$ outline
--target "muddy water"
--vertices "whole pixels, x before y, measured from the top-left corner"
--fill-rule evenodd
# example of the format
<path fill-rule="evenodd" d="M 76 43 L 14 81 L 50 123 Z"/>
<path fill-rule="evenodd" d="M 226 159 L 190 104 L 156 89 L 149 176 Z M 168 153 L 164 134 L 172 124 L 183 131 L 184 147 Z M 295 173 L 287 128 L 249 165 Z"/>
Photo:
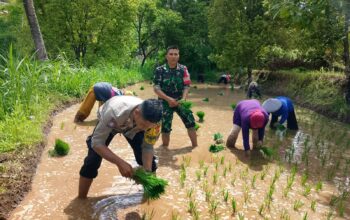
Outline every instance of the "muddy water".
<path fill-rule="evenodd" d="M 349 187 L 350 145 L 349 129 L 342 124 L 336 123 L 304 109 L 298 108 L 297 113 L 301 129 L 297 132 L 288 132 L 284 139 L 279 141 L 274 131 L 266 131 L 265 145 L 273 148 L 278 152 L 275 159 L 264 159 L 258 151 L 253 151 L 249 159 L 239 150 L 227 149 L 217 154 L 208 153 L 208 146 L 213 143 L 212 137 L 214 133 L 219 132 L 226 138 L 232 126 L 232 111 L 230 105 L 246 97 L 243 91 L 211 85 L 202 84 L 196 89 L 192 89 L 189 99 L 194 102 L 193 111 L 204 111 L 206 115 L 198 133 L 199 146 L 193 150 L 181 120 L 175 115 L 170 146 L 166 149 L 160 146 L 159 140 L 155 147 L 156 153 L 159 157 L 159 168 L 156 175 L 170 181 L 165 194 L 158 201 L 143 201 L 142 196 L 142 188 L 131 181 L 120 176 L 117 168 L 108 162 L 103 161 L 100 171 L 91 188 L 88 199 L 82 200 L 76 199 L 80 167 L 87 152 L 85 138 L 91 133 L 96 122 L 96 108 L 85 123 L 77 125 L 71 122 L 79 105 L 74 105 L 57 115 L 48 138 L 48 144 L 39 164 L 32 186 L 32 190 L 12 214 L 10 219 L 190 219 L 346 219 L 350 219 Z M 110 146 L 114 152 L 135 166 L 132 150 L 122 136 L 116 136 Z M 56 138 L 60 138 L 71 144 L 71 151 L 66 157 L 49 157 L 48 152 L 53 146 Z M 154 97 L 151 87 L 145 83 L 131 87 L 141 99 Z M 237 145 L 242 149 L 242 141 L 240 136 Z M 232 201 L 236 202 L 236 211 L 232 210 Z M 181 174 L 186 173 L 186 178 L 181 180 Z M 143 84 L 146 90 L 139 90 Z M 209 102 L 201 101 L 207 97 Z M 288 183 L 292 186 L 287 188 Z"/>

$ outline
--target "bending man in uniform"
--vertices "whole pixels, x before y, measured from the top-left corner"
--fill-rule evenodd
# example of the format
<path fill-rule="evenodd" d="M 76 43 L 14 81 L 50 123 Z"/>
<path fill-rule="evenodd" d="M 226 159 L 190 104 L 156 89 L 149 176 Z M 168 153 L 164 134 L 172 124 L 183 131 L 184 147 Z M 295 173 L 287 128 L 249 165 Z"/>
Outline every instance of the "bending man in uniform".
<path fill-rule="evenodd" d="M 79 189 L 79 198 L 86 198 L 89 190 L 94 178 L 97 177 L 99 168 L 103 158 L 116 165 L 121 175 L 125 177 L 132 177 L 133 170 L 130 164 L 111 151 L 108 147 L 114 136 L 118 133 L 122 134 L 132 147 L 136 161 L 140 165 L 147 171 L 155 171 L 157 168 L 153 150 L 153 146 L 158 138 L 160 131 L 160 122 L 162 115 L 162 104 L 159 100 L 153 99 L 149 99 L 144 101 L 136 97 L 128 96 L 115 96 L 107 101 L 103 106 L 99 116 L 99 120 L 91 136 L 87 138 L 88 153 L 80 170 Z"/>

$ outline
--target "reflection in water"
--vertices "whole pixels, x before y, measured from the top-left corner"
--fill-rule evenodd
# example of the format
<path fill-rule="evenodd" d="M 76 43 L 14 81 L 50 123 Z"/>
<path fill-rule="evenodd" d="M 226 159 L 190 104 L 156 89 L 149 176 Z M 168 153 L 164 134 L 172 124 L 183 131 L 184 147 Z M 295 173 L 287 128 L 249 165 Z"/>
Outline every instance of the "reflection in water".
<path fill-rule="evenodd" d="M 123 209 L 140 204 L 142 201 L 143 196 L 143 192 L 138 192 L 140 193 L 129 194 L 125 194 L 108 197 L 101 200 L 96 203 L 93 208 L 94 209 L 93 218 L 93 219 L 106 220 L 112 220 L 117 219 L 117 211 L 121 209 Z"/>
<path fill-rule="evenodd" d="M 286 153 L 285 157 L 286 161 L 290 162 L 291 163 L 300 163 L 302 158 L 302 155 L 304 151 L 305 147 L 304 145 L 306 140 L 308 139 L 308 135 L 306 134 L 301 130 L 299 130 L 294 137 L 291 144 L 290 148 L 286 149 Z"/>

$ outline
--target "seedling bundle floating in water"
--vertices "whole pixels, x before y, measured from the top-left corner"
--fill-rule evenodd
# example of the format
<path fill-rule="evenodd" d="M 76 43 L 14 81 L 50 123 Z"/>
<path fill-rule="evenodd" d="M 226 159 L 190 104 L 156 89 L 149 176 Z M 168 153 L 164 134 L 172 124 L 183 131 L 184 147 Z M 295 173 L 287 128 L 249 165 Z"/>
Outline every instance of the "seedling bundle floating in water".
<path fill-rule="evenodd" d="M 232 102 L 231 107 L 233 110 L 236 108 L 236 104 L 234 103 L 233 104 Z"/>
<path fill-rule="evenodd" d="M 69 144 L 60 139 L 56 139 L 55 142 L 54 150 L 50 150 L 49 153 L 52 156 L 63 156 L 67 155 L 70 149 L 70 148 Z"/>
<path fill-rule="evenodd" d="M 207 102 L 209 102 L 209 98 L 206 98 L 202 99 L 202 101 Z"/>
<path fill-rule="evenodd" d="M 200 127 L 201 126 L 197 123 L 195 123 L 195 130 L 197 131 Z"/>
<path fill-rule="evenodd" d="M 159 178 L 156 177 L 153 173 L 147 172 L 143 169 L 141 168 L 137 168 L 134 173 L 132 178 L 136 181 L 135 182 L 142 185 L 144 190 L 144 197 L 147 199 L 157 199 L 161 197 L 159 196 L 165 192 L 165 187 L 169 184 L 166 180 Z"/>
<path fill-rule="evenodd" d="M 215 133 L 213 137 L 215 142 L 217 143 L 215 144 L 220 144 L 224 142 L 223 139 L 223 135 L 222 134 L 218 132 L 219 133 Z"/>
<path fill-rule="evenodd" d="M 210 144 L 209 150 L 210 152 L 215 153 L 219 152 L 223 150 L 224 150 L 224 146 L 221 144 L 216 145 L 218 144 L 212 144 L 211 146 Z"/>
<path fill-rule="evenodd" d="M 199 121 L 199 122 L 203 122 L 204 120 L 205 113 L 203 111 L 200 111 L 196 112 L 197 117 L 198 115 Z"/>

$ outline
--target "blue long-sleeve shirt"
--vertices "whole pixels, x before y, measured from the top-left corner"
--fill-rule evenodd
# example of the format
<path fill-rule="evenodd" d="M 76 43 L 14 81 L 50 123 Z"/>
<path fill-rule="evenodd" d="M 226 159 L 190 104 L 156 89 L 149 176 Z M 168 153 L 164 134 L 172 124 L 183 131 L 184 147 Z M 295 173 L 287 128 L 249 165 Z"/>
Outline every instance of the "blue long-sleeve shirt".
<path fill-rule="evenodd" d="M 289 98 L 282 96 L 277 97 L 275 98 L 279 100 L 282 102 L 282 105 L 279 110 L 273 113 L 272 114 L 272 115 L 277 117 L 282 116 L 279 122 L 281 124 L 282 124 L 287 120 L 289 113 L 294 111 L 294 107 L 292 102 Z"/>
<path fill-rule="evenodd" d="M 243 143 L 245 151 L 250 149 L 249 140 L 249 136 L 250 122 L 250 118 L 251 114 L 255 112 L 257 110 L 259 110 L 264 114 L 265 118 L 265 122 L 263 128 L 258 129 L 258 134 L 259 140 L 263 140 L 264 136 L 265 127 L 268 122 L 268 113 L 263 109 L 258 100 L 244 100 L 238 103 L 234 113 L 233 123 L 241 127 L 242 129 Z"/>

